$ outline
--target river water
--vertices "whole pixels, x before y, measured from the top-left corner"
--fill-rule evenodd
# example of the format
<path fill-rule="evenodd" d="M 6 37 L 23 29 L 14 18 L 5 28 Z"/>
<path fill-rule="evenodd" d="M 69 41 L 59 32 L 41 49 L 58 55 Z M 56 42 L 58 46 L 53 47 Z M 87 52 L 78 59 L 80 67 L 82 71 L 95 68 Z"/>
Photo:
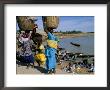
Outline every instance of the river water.
<path fill-rule="evenodd" d="M 75 53 L 82 53 L 87 54 L 94 55 L 94 35 L 89 35 L 87 36 L 80 37 L 70 38 L 66 38 L 60 39 L 59 46 L 66 49 L 67 51 Z M 76 43 L 80 44 L 80 47 L 75 46 L 70 44 L 70 42 Z"/>

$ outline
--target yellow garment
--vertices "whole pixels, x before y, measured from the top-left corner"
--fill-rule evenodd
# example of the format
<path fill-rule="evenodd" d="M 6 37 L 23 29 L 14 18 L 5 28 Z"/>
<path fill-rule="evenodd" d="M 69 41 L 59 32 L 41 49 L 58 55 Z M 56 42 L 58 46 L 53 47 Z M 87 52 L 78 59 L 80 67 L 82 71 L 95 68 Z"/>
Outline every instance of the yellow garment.
<path fill-rule="evenodd" d="M 44 62 L 40 62 L 41 65 L 44 65 L 46 63 Z"/>
<path fill-rule="evenodd" d="M 47 40 L 47 43 L 49 47 L 57 49 L 57 41 L 51 40 Z"/>
<path fill-rule="evenodd" d="M 38 60 L 42 63 L 40 64 L 45 64 L 46 58 L 45 54 L 41 53 L 39 53 L 35 55 L 35 60 Z"/>

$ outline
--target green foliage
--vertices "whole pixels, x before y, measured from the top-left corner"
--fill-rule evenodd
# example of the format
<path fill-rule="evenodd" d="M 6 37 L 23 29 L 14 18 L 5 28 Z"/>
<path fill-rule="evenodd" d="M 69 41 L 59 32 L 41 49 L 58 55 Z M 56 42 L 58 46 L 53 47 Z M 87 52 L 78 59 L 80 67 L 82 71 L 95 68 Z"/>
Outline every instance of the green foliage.
<path fill-rule="evenodd" d="M 87 32 L 90 33 L 95 33 L 93 32 Z"/>
<path fill-rule="evenodd" d="M 81 33 L 83 32 L 79 31 L 74 30 L 72 31 L 61 32 L 64 34 L 76 34 Z"/>

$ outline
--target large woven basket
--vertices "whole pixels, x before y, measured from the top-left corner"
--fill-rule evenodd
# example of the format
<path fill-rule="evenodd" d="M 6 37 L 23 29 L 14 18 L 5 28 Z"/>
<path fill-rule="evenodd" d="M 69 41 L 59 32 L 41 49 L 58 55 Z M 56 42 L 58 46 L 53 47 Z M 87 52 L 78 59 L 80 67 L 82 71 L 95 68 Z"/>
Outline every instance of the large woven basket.
<path fill-rule="evenodd" d="M 19 28 L 21 29 L 19 30 L 33 30 L 34 26 L 35 25 L 33 20 L 31 18 L 30 20 L 28 16 L 17 16 L 17 19 L 16 17 L 18 24 Z"/>
<path fill-rule="evenodd" d="M 44 21 L 44 27 L 49 28 L 57 29 L 56 28 L 58 27 L 59 21 L 59 17 L 57 16 L 44 16 L 43 23 Z"/>

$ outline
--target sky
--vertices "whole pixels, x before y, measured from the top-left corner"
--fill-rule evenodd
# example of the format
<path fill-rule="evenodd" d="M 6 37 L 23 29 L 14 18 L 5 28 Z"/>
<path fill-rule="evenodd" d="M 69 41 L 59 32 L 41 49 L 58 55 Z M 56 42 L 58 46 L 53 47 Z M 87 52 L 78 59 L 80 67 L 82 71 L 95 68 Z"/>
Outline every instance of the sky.
<path fill-rule="evenodd" d="M 60 16 L 59 19 L 59 24 L 57 29 L 55 30 L 58 31 L 72 31 L 73 30 L 85 32 L 94 32 L 94 16 Z M 38 26 L 39 29 L 43 30 L 43 28 L 42 17 L 40 16 L 35 17 L 37 18 L 37 21 L 35 22 Z M 18 27 L 17 25 L 17 29 L 20 29 Z"/>

